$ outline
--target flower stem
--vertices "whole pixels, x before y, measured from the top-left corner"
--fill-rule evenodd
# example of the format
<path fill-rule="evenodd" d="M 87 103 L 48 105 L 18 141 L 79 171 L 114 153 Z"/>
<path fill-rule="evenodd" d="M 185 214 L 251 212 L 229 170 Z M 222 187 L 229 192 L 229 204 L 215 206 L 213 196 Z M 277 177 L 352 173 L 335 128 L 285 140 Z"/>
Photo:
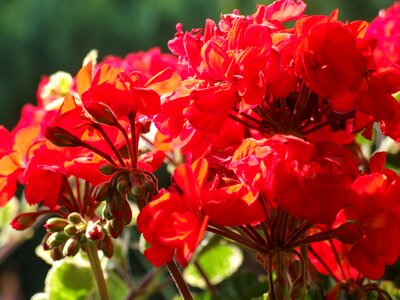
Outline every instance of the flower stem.
<path fill-rule="evenodd" d="M 135 119 L 136 121 L 136 111 L 128 114 L 128 118 L 130 123 L 131 130 L 132 146 L 131 160 L 132 162 L 132 167 L 135 171 L 137 169 L 138 153 L 138 141 L 140 134 L 136 133 L 137 129 Z"/>
<path fill-rule="evenodd" d="M 97 123 L 91 126 L 96 129 L 101 135 L 109 146 L 115 155 L 119 162 L 122 167 L 125 167 L 125 163 L 124 163 L 123 159 L 113 143 L 107 134 L 101 126 L 101 125 Z"/>
<path fill-rule="evenodd" d="M 174 281 L 177 288 L 178 288 L 179 292 L 183 299 L 184 300 L 193 300 L 193 297 L 184 279 L 183 278 L 182 274 L 177 265 L 175 261 L 173 259 L 169 262 L 165 264 L 170 274 Z"/>
<path fill-rule="evenodd" d="M 98 255 L 98 252 L 97 247 L 95 244 L 88 242 L 86 245 L 86 249 L 87 253 L 90 263 L 93 275 L 96 281 L 97 286 L 100 297 L 101 300 L 110 300 L 103 272 Z"/>

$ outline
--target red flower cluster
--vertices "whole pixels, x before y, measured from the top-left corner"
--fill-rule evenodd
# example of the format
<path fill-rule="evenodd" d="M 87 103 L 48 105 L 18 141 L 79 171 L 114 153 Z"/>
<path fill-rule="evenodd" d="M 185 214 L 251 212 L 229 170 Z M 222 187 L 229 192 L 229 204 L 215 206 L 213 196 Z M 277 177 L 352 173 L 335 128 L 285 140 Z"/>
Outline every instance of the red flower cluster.
<path fill-rule="evenodd" d="M 208 160 L 209 170 L 205 184 L 206 190 L 194 198 L 186 182 L 185 188 L 177 178 L 172 191 L 168 192 L 146 207 L 139 217 L 139 228 L 152 245 L 151 250 L 167 247 L 169 254 L 158 265 L 172 258 L 172 248 L 181 253 L 183 246 L 193 251 L 193 247 L 203 235 L 204 220 L 208 220 L 208 230 L 224 235 L 220 226 L 252 227 L 263 232 L 262 243 L 257 234 L 247 236 L 256 243 L 253 248 L 262 254 L 277 248 L 292 249 L 302 244 L 332 239 L 335 235 L 353 246 L 347 247 L 346 261 L 364 275 L 375 279 L 382 276 L 385 264 L 393 264 L 400 254 L 397 242 L 390 246 L 383 241 L 389 228 L 396 242 L 399 223 L 393 208 L 397 206 L 399 177 L 382 168 L 377 170 L 373 159 L 369 168 L 353 146 L 355 134 L 364 131 L 365 136 L 371 138 L 373 122 L 380 122 L 383 133 L 398 140 L 398 125 L 400 118 L 400 105 L 392 95 L 400 89 L 400 67 L 395 63 L 383 63 L 377 54 L 376 41 L 368 32 L 368 23 L 364 21 L 344 22 L 338 21 L 338 10 L 328 16 L 306 16 L 304 2 L 281 0 L 267 6 L 259 5 L 254 15 L 244 16 L 237 11 L 222 16 L 218 24 L 208 19 L 204 28 L 184 32 L 181 24 L 177 24 L 177 33 L 168 45 L 173 54 L 179 57 L 179 72 L 183 80 L 181 86 L 163 98 L 160 109 L 154 120 L 162 135 L 162 145 L 169 141 L 174 149 L 179 148 L 184 152 L 189 163 L 200 158 Z M 190 218 L 196 216 L 191 233 L 184 237 L 178 221 L 168 218 L 168 238 L 159 232 L 166 215 L 171 216 L 174 204 L 176 211 L 190 211 Z M 234 212 L 239 207 L 242 218 L 233 221 L 225 206 Z M 325 224 L 324 230 L 306 231 L 316 224 Z M 342 222 L 332 227 L 338 215 L 343 215 Z M 172 241 L 171 230 L 176 230 L 175 236 L 180 242 Z M 296 21 L 291 29 L 285 26 L 287 21 Z M 226 192 L 226 185 L 230 187 L 228 194 L 221 191 L 221 183 Z M 233 192 L 233 186 L 245 196 Z M 285 229 L 274 223 L 284 222 Z M 155 261 L 154 252 L 148 259 Z M 148 221 L 152 226 L 144 228 Z M 212 212 L 208 203 L 213 203 Z"/>
<path fill-rule="evenodd" d="M 400 141 L 400 105 L 392 95 L 400 90 L 400 67 L 395 59 L 383 60 L 386 41 L 377 44 L 374 33 L 389 25 L 378 19 L 370 29 L 366 21 L 340 22 L 336 10 L 329 16 L 304 16 L 306 5 L 300 0 L 279 0 L 267 6 L 259 4 L 254 15 L 244 16 L 237 11 L 220 17 L 218 24 L 208 19 L 204 28 L 184 32 L 181 24 L 176 25 L 177 32 L 168 45 L 173 55 L 161 54 L 158 49 L 128 55 L 125 59 L 110 56 L 96 66 L 93 60 L 84 65 L 75 77 L 45 78 L 39 89 L 39 106 L 26 106 L 20 124 L 10 133 L 1 127 L 0 172 L 1 204 L 5 204 L 15 191 L 17 181 L 25 185 L 27 203 L 40 204 L 65 217 L 79 213 L 83 219 L 68 218 L 68 223 L 56 220 L 46 227 L 50 234 L 54 222 L 75 238 L 76 232 L 67 226 L 82 222 L 86 224 L 84 236 L 96 242 L 119 235 L 132 218 L 131 202 L 135 201 L 141 210 L 136 225 L 151 246 L 144 253 L 151 263 L 159 267 L 175 258 L 185 267 L 207 231 L 223 236 L 255 251 L 260 262 L 268 272 L 277 271 L 277 282 L 270 277 L 270 291 L 284 298 L 284 267 L 300 275 L 285 283 L 291 285 L 292 299 L 305 279 L 307 265 L 304 255 L 309 251 L 310 260 L 321 273 L 330 275 L 339 282 L 352 281 L 363 287 L 363 278 L 377 279 L 382 276 L 386 265 L 395 263 L 400 254 L 400 178 L 396 173 L 385 168 L 385 155 L 379 152 L 371 158 L 364 156 L 354 138 L 358 132 L 371 139 L 374 122 L 379 123 L 383 134 Z M 153 172 L 167 159 L 178 164 L 173 156 L 179 149 L 184 155 L 185 163 L 176 166 L 169 189 L 159 191 Z M 140 137 L 149 131 L 153 122 L 157 128 L 151 151 L 139 148 Z M 31 225 L 31 215 L 14 219 L 13 226 L 18 229 Z M 46 244 L 51 248 L 60 247 L 50 235 Z M 100 204 L 103 208 L 101 216 L 95 213 Z M 64 253 L 75 253 L 69 248 Z M 390 234 L 392 243 L 386 242 Z"/>

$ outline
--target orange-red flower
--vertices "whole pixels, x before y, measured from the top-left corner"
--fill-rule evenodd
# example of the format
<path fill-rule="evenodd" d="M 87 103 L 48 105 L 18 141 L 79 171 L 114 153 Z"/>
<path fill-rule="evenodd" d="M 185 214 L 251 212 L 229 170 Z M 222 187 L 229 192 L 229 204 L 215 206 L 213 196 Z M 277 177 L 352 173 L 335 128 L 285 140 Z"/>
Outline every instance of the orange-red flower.
<path fill-rule="evenodd" d="M 301 139 L 291 136 L 276 135 L 271 138 L 259 140 L 248 139 L 234 152 L 230 166 L 242 182 L 249 185 L 254 190 L 265 193 L 273 207 L 280 206 L 290 214 L 299 218 L 303 218 L 315 223 L 328 223 L 333 222 L 337 214 L 345 205 L 347 198 L 347 191 L 357 171 L 357 165 L 352 155 L 338 145 L 332 144 L 325 144 L 313 145 Z"/>
<path fill-rule="evenodd" d="M 182 193 L 178 191 L 165 192 L 156 199 L 147 204 L 138 217 L 137 223 L 139 231 L 143 232 L 144 238 L 152 245 L 145 252 L 146 256 L 151 263 L 156 266 L 162 265 L 168 262 L 176 255 L 177 260 L 182 266 L 186 266 L 196 248 L 200 242 L 204 234 L 208 222 L 208 218 L 201 209 L 202 191 L 207 175 L 207 163 L 203 160 L 193 167 L 194 169 L 187 165 L 178 166 L 174 173 L 174 179 L 179 189 Z"/>
<path fill-rule="evenodd" d="M 385 269 L 385 265 L 391 265 L 396 261 L 400 254 L 400 225 L 399 221 L 400 211 L 400 177 L 392 171 L 383 169 L 384 161 L 384 153 L 378 153 L 371 160 L 371 173 L 358 177 L 351 186 L 353 193 L 349 200 L 350 207 L 345 210 L 345 217 L 355 223 L 360 233 L 359 237 L 350 251 L 348 255 L 350 263 L 359 271 L 369 278 L 374 279 L 378 279 L 383 276 Z"/>

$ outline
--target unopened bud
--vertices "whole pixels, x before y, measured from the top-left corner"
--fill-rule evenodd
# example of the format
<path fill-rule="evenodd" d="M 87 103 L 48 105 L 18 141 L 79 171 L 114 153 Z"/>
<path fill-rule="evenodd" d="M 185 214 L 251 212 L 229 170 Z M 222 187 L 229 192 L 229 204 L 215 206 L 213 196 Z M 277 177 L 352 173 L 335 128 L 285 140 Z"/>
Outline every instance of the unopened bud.
<path fill-rule="evenodd" d="M 72 238 L 68 239 L 63 248 L 63 255 L 70 257 L 74 256 L 79 252 L 80 246 L 78 240 L 75 238 Z"/>
<path fill-rule="evenodd" d="M 118 238 L 121 234 L 123 230 L 124 226 L 120 219 L 114 219 L 112 220 L 107 222 L 107 230 L 112 237 L 114 238 Z"/>
<path fill-rule="evenodd" d="M 85 107 L 88 112 L 97 122 L 112 126 L 117 126 L 119 123 L 117 118 L 114 113 L 109 106 L 104 103 L 101 102 L 91 101 L 90 106 L 85 106 Z"/>
<path fill-rule="evenodd" d="M 131 188 L 131 194 L 133 197 L 135 201 L 136 199 L 141 197 L 143 193 L 142 187 L 136 185 Z"/>
<path fill-rule="evenodd" d="M 129 181 L 127 179 L 123 178 L 122 178 L 118 180 L 117 183 L 116 187 L 118 192 L 122 194 L 126 194 L 128 190 L 129 186 Z"/>
<path fill-rule="evenodd" d="M 76 235 L 77 231 L 78 233 L 78 229 L 75 225 L 71 224 L 69 224 L 64 228 L 64 232 L 69 236 L 73 236 Z"/>
<path fill-rule="evenodd" d="M 10 224 L 14 229 L 19 230 L 23 230 L 28 228 L 36 221 L 39 216 L 43 214 L 43 212 L 42 212 L 38 211 L 40 212 L 23 213 L 18 215 L 11 220 Z"/>
<path fill-rule="evenodd" d="M 124 201 L 126 201 L 121 195 L 120 193 L 116 192 L 114 192 L 111 198 L 110 206 L 110 210 L 112 215 L 114 218 L 118 218 L 122 217 L 124 213 L 123 211 L 124 205 Z"/>
<path fill-rule="evenodd" d="M 81 140 L 64 129 L 60 127 L 54 126 L 55 127 L 47 126 L 45 136 L 49 141 L 57 146 L 62 147 L 72 147 L 81 146 L 82 144 Z"/>
<path fill-rule="evenodd" d="M 69 224 L 67 220 L 62 218 L 51 218 L 47 220 L 45 225 L 44 226 L 47 232 L 52 233 L 59 232 L 63 230 L 65 226 L 66 226 Z"/>
<path fill-rule="evenodd" d="M 98 224 L 94 223 L 91 221 L 89 221 L 86 231 L 86 235 L 87 239 L 94 241 L 97 241 L 103 239 L 104 235 L 103 228 Z"/>
<path fill-rule="evenodd" d="M 124 206 L 124 213 L 123 217 L 124 223 L 125 225 L 129 225 L 131 223 L 132 219 L 132 210 L 128 201 L 125 201 Z"/>
<path fill-rule="evenodd" d="M 116 172 L 117 168 L 112 164 L 105 164 L 99 168 L 99 170 L 102 174 L 107 175 L 111 175 Z"/>
<path fill-rule="evenodd" d="M 46 242 L 47 245 L 51 248 L 57 247 L 67 241 L 69 237 L 62 231 L 61 232 L 53 233 L 50 235 Z"/>
<path fill-rule="evenodd" d="M 54 262 L 55 261 L 62 259 L 64 256 L 60 248 L 61 247 L 55 247 L 50 250 L 50 256 Z"/>
<path fill-rule="evenodd" d="M 92 193 L 92 197 L 98 202 L 100 202 L 104 200 L 110 196 L 110 186 L 109 182 L 105 182 L 96 186 Z"/>
<path fill-rule="evenodd" d="M 104 205 L 104 206 L 102 210 L 102 214 L 103 218 L 105 218 L 107 220 L 112 220 L 114 218 L 111 213 L 110 211 L 110 207 L 109 204 L 108 204 Z"/>
<path fill-rule="evenodd" d="M 73 224 L 77 225 L 81 223 L 82 222 L 82 218 L 80 214 L 76 212 L 75 212 L 68 214 L 68 220 Z"/>
<path fill-rule="evenodd" d="M 109 258 L 111 258 L 113 255 L 114 247 L 111 238 L 107 235 L 106 234 L 101 242 L 100 240 L 99 246 L 98 244 L 99 249 L 103 251 L 104 255 Z"/>

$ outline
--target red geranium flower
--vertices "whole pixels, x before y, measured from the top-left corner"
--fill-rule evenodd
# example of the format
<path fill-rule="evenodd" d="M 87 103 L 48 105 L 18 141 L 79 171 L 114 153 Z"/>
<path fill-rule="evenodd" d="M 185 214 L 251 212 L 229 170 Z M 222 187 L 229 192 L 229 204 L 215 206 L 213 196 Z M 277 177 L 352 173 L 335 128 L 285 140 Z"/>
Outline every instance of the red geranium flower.
<path fill-rule="evenodd" d="M 147 204 L 140 213 L 137 220 L 138 230 L 143 233 L 144 237 L 152 246 L 145 251 L 146 258 L 155 266 L 160 266 L 170 261 L 176 255 L 177 260 L 182 266 L 186 266 L 196 248 L 203 237 L 208 221 L 208 216 L 204 214 L 201 208 L 201 200 L 202 202 L 201 190 L 205 183 L 207 172 L 207 164 L 205 160 L 201 160 L 193 169 L 187 165 L 183 165 L 176 168 L 174 172 L 174 179 L 182 194 L 177 191 L 167 192 L 163 193 L 156 199 Z"/>
<path fill-rule="evenodd" d="M 279 205 L 290 214 L 299 218 L 303 218 L 315 223 L 329 223 L 334 221 L 337 213 L 344 207 L 347 197 L 347 192 L 353 179 L 357 173 L 357 163 L 351 154 L 343 148 L 335 144 L 322 144 L 314 145 L 296 137 L 290 136 L 276 135 L 271 138 L 259 140 L 248 139 L 234 152 L 230 166 L 242 182 L 249 185 L 254 189 L 266 193 L 273 208 Z"/>

